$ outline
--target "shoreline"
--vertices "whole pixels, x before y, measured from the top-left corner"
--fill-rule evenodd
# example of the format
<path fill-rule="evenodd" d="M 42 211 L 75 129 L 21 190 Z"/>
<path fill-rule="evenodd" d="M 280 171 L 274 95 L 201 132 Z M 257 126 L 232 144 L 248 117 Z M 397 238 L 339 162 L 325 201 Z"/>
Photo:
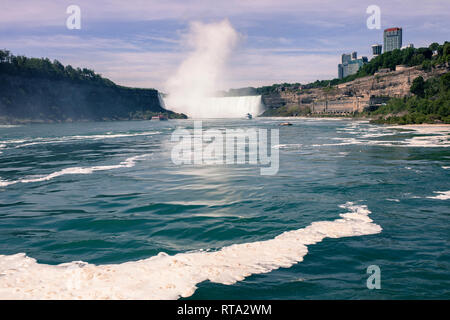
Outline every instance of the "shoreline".
<path fill-rule="evenodd" d="M 281 117 L 273 116 L 263 116 L 259 118 L 277 119 L 281 119 L 285 120 L 292 119 L 318 119 L 341 120 L 345 120 L 368 121 L 372 124 L 376 125 L 380 125 L 390 127 L 397 127 L 418 126 L 437 126 L 450 127 L 450 124 L 444 123 L 424 123 L 418 124 L 412 123 L 404 124 L 382 123 L 375 123 L 371 121 L 378 118 L 363 116 L 359 117 L 343 115 L 343 116 L 332 115 L 326 116 L 310 116 L 304 115 L 306 116 L 279 116 Z"/>
<path fill-rule="evenodd" d="M 380 125 L 393 128 L 396 127 L 402 128 L 411 127 L 425 127 L 429 126 L 438 127 L 450 127 L 450 124 L 442 123 L 425 123 L 417 124 L 413 123 L 403 124 L 381 123 L 373 123 L 374 118 L 368 117 L 359 117 L 343 115 L 343 116 L 332 115 L 326 116 L 311 116 L 305 115 L 303 116 L 259 116 L 254 118 L 280 120 L 299 119 L 311 119 L 334 120 L 368 121 L 372 124 Z M 39 119 L 16 119 L 9 121 L 5 121 L 5 118 L 0 119 L 0 126 L 10 126 L 36 124 L 53 124 L 76 123 L 105 122 L 128 121 L 132 122 L 137 121 L 151 121 L 151 119 L 141 118 L 124 118 L 93 120 L 95 119 L 85 119 L 75 120 L 71 119 L 67 120 L 53 120 L 49 119 L 45 120 Z M 192 118 L 178 118 L 168 118 L 171 120 L 196 120 Z M 229 120 L 238 120 L 239 118 L 234 119 L 229 117 Z"/>

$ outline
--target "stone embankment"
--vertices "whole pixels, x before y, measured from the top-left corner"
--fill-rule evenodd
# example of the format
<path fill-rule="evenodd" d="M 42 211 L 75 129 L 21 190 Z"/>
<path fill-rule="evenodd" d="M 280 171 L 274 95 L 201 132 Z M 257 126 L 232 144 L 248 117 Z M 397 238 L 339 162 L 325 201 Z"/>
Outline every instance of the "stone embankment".
<path fill-rule="evenodd" d="M 429 71 L 424 71 L 420 66 L 414 67 L 397 66 L 395 71 L 382 70 L 374 75 L 356 79 L 356 80 L 338 85 L 324 88 L 305 89 L 301 87 L 295 89 L 282 87 L 278 88 L 276 92 L 261 96 L 267 109 L 275 109 L 283 107 L 292 115 L 295 115 L 307 111 L 314 114 L 349 114 L 369 108 L 373 107 L 382 103 L 393 97 L 402 97 L 410 95 L 410 87 L 412 82 L 416 77 L 421 76 L 426 80 L 431 77 L 437 76 L 450 71 L 449 66 L 442 65 Z"/>

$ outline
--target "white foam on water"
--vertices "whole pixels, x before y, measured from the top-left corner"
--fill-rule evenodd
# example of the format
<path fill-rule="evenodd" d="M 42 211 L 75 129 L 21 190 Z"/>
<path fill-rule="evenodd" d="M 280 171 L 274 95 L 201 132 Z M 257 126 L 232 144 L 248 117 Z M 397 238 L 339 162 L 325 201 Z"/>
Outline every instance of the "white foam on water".
<path fill-rule="evenodd" d="M 147 153 L 146 155 L 136 156 L 128 158 L 117 165 L 100 166 L 84 167 L 72 167 L 63 169 L 44 176 L 26 178 L 13 181 L 0 180 L 0 187 L 4 187 L 15 184 L 20 183 L 27 183 L 47 181 L 64 175 L 85 174 L 91 174 L 96 171 L 103 171 L 116 169 L 123 168 L 130 168 L 135 166 L 137 160 L 141 160 L 149 156 Z"/>
<path fill-rule="evenodd" d="M 293 150 L 297 150 L 301 148 L 302 146 L 302 144 L 278 144 L 280 145 L 275 145 L 271 147 L 274 149 L 280 149 Z"/>
<path fill-rule="evenodd" d="M 330 121 L 348 121 L 347 119 L 339 117 L 308 117 L 307 116 L 306 121 L 311 122 Z M 286 119 L 290 119 L 294 117 L 292 117 L 283 117 Z M 357 121 L 361 123 L 367 122 L 369 121 Z M 271 117 L 275 119 L 280 119 L 281 117 L 279 118 L 275 117 Z M 303 117 L 299 117 L 297 118 L 306 119 Z"/>
<path fill-rule="evenodd" d="M 435 196 L 432 196 L 426 197 L 432 199 L 446 200 L 450 199 L 450 191 L 437 191 L 433 192 L 439 195 Z"/>
<path fill-rule="evenodd" d="M 73 141 L 92 140 L 98 140 L 119 138 L 128 137 L 145 136 L 157 134 L 162 133 L 158 131 L 146 131 L 148 132 L 130 133 L 107 134 L 95 135 L 84 135 L 68 136 L 53 138 L 46 138 L 40 137 L 29 139 L 22 139 L 8 140 L 0 141 L 0 143 L 9 145 L 16 144 L 15 148 L 27 147 L 28 146 L 43 144 L 48 144 L 61 143 Z"/>
<path fill-rule="evenodd" d="M 338 152 L 338 157 L 344 157 L 348 155 L 350 153 L 348 152 Z"/>
<path fill-rule="evenodd" d="M 61 140 L 67 139 L 68 140 L 79 140 L 92 139 L 96 140 L 103 139 L 117 138 L 128 137 L 142 136 L 158 134 L 162 132 L 156 131 L 145 131 L 147 132 L 129 133 L 108 134 L 94 135 L 80 135 L 63 137 Z"/>
<path fill-rule="evenodd" d="M 412 130 L 424 134 L 431 134 L 436 133 L 445 134 L 450 132 L 450 125 L 446 124 L 422 124 L 418 125 L 407 125 L 389 126 L 385 128 L 392 129 Z"/>
<path fill-rule="evenodd" d="M 350 127 L 339 129 L 340 130 L 346 130 L 345 134 L 358 135 L 357 137 L 341 137 L 331 138 L 342 142 L 335 143 L 317 144 L 311 145 L 316 147 L 325 146 L 332 146 L 355 145 L 363 144 L 365 145 L 384 146 L 407 147 L 450 147 L 450 125 L 408 125 L 402 126 L 378 127 L 359 128 L 358 131 L 348 131 L 354 129 L 354 123 Z M 372 140 L 366 138 L 373 138 L 385 136 L 389 136 L 399 134 L 412 134 L 418 134 L 418 136 L 396 141 L 378 140 Z M 394 129 L 405 129 L 409 131 L 394 131 Z"/>
<path fill-rule="evenodd" d="M 311 146 L 337 146 L 350 145 L 363 144 L 363 141 L 358 140 L 355 138 L 332 138 L 332 140 L 338 140 L 343 142 L 324 144 L 314 144 Z"/>
<path fill-rule="evenodd" d="M 0 141 L 0 143 L 5 144 L 17 144 L 22 143 L 27 141 L 28 140 L 20 139 L 10 139 L 12 140 L 8 140 Z"/>
<path fill-rule="evenodd" d="M 200 213 L 198 214 L 193 214 L 189 217 L 197 217 L 216 218 L 235 218 L 244 219 L 247 217 L 240 215 L 229 214 L 213 213 Z"/>
<path fill-rule="evenodd" d="M 404 145 L 399 146 L 422 147 L 450 147 L 450 125 L 405 125 L 403 126 L 391 126 L 387 128 L 396 129 L 405 129 L 412 130 L 412 132 L 420 134 L 426 136 L 419 136 L 404 140 Z"/>
<path fill-rule="evenodd" d="M 397 133 L 394 129 L 388 129 L 384 127 L 376 126 L 361 126 L 361 123 L 354 123 L 344 128 L 340 128 L 336 130 L 339 133 L 344 133 L 354 135 L 358 135 L 358 138 L 363 138 L 363 139 L 380 137 L 389 136 L 393 135 Z"/>
<path fill-rule="evenodd" d="M 450 166 L 442 166 L 443 169 L 450 169 Z"/>
<path fill-rule="evenodd" d="M 391 136 L 395 134 L 394 132 L 381 132 L 377 133 L 366 133 L 361 135 L 360 137 L 363 138 L 373 138 L 387 136 Z"/>
<path fill-rule="evenodd" d="M 349 202 L 340 207 L 347 209 L 348 213 L 340 214 L 341 218 L 331 221 L 317 221 L 304 228 L 286 232 L 270 240 L 230 245 L 217 251 L 201 251 L 181 253 L 172 256 L 162 253 L 147 259 L 119 264 L 95 265 L 79 261 L 55 265 L 40 264 L 34 259 L 22 253 L 13 255 L 0 255 L 0 299 L 174 299 L 191 296 L 197 288 L 197 284 L 208 280 L 215 283 L 231 285 L 253 274 L 267 273 L 282 267 L 287 268 L 301 261 L 308 251 L 307 246 L 320 242 L 325 238 L 336 238 L 367 235 L 380 233 L 382 229 L 369 218 L 370 212 L 365 205 L 357 205 Z"/>
<path fill-rule="evenodd" d="M 16 183 L 18 183 L 14 181 L 10 181 L 2 180 L 0 179 L 0 187 L 5 187 Z"/>

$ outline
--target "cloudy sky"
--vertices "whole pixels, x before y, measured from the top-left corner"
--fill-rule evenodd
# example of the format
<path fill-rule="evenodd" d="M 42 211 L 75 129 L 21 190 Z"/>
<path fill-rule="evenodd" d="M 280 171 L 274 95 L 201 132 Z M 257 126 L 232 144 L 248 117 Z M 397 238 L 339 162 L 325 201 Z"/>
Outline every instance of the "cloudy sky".
<path fill-rule="evenodd" d="M 412 43 L 417 47 L 450 40 L 450 0 L 277 0 L 208 0 L 168 0 L 164 1 L 146 0 L 95 0 L 2 0 L 0 15 L 0 48 L 10 49 L 13 54 L 54 59 L 73 66 L 88 67 L 122 85 L 163 89 L 165 81 L 172 75 L 187 54 L 187 49 L 182 40 L 191 21 L 212 22 L 228 19 L 241 36 L 239 44 L 233 53 L 229 66 L 229 77 L 224 88 L 267 85 L 283 82 L 298 82 L 305 83 L 319 79 L 336 78 L 340 55 L 345 52 L 357 51 L 359 55 L 371 56 L 370 45 L 374 43 L 382 43 L 382 29 L 395 26 L 403 27 L 403 44 Z M 81 8 L 81 30 L 70 30 L 66 27 L 67 7 L 74 4 Z M 367 29 L 366 22 L 368 16 L 365 9 L 370 5 L 378 5 L 381 10 L 381 29 Z"/>

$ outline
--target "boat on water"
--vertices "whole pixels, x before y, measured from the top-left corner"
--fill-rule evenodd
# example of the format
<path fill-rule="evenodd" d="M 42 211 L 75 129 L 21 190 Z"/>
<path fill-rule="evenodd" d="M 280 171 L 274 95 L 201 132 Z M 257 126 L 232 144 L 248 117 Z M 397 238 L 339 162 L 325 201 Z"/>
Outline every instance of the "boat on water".
<path fill-rule="evenodd" d="M 252 115 L 249 113 L 247 113 L 246 118 L 248 119 L 252 119 Z"/>
<path fill-rule="evenodd" d="M 152 116 L 151 120 L 167 121 L 168 120 L 167 116 L 163 115 L 159 115 L 157 116 Z"/>
<path fill-rule="evenodd" d="M 284 122 L 279 124 L 281 125 L 279 126 L 292 126 L 292 123 L 288 122 Z"/>

